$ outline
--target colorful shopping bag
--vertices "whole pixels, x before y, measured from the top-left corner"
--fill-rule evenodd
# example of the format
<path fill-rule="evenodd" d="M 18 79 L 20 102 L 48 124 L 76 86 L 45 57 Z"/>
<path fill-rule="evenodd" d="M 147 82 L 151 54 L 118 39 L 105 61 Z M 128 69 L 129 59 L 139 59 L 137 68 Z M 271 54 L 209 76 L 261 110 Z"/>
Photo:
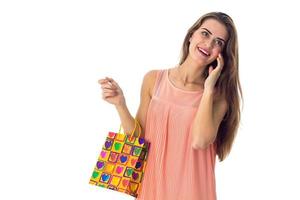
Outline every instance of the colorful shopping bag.
<path fill-rule="evenodd" d="M 121 125 L 118 133 L 113 132 L 109 132 L 105 142 L 103 146 L 99 156 L 95 167 L 89 182 L 90 184 L 117 191 L 125 193 L 135 197 L 137 197 L 141 189 L 141 183 L 143 179 L 145 170 L 148 153 L 150 147 L 150 143 L 144 140 L 146 139 L 140 137 L 141 131 L 139 131 L 138 137 L 134 137 L 133 135 L 138 124 L 140 130 L 142 130 L 137 120 L 135 118 L 135 127 L 130 135 L 120 133 Z"/>

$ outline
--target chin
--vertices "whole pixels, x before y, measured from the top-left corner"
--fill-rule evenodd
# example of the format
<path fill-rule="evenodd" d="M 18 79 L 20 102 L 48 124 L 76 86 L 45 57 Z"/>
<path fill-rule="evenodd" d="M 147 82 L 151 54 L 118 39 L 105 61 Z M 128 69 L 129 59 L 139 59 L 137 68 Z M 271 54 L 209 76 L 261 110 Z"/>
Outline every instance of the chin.
<path fill-rule="evenodd" d="M 199 66 L 204 66 L 205 67 L 210 63 L 203 62 L 203 61 L 198 59 L 197 61 L 196 61 Z"/>
<path fill-rule="evenodd" d="M 193 59 L 198 65 L 202 66 L 206 66 L 211 62 L 206 62 L 205 60 L 201 59 L 200 59 L 197 57 L 193 58 Z"/>

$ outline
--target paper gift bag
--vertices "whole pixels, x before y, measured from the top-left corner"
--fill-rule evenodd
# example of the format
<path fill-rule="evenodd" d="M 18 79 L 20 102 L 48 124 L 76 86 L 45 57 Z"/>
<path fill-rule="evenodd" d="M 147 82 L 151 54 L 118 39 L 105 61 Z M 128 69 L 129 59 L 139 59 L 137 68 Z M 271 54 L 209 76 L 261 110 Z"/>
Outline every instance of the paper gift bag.
<path fill-rule="evenodd" d="M 141 185 L 144 175 L 146 164 L 147 157 L 150 146 L 149 142 L 145 141 L 145 139 L 140 137 L 141 131 L 139 131 L 138 137 L 134 137 L 134 133 L 138 125 L 140 130 L 142 130 L 137 120 L 135 118 L 135 127 L 130 135 L 120 133 L 121 125 L 118 133 L 113 132 L 109 132 L 107 136 L 104 144 L 100 153 L 89 182 L 90 184 L 117 191 L 125 193 L 132 196 L 137 197 L 139 192 L 141 189 Z"/>

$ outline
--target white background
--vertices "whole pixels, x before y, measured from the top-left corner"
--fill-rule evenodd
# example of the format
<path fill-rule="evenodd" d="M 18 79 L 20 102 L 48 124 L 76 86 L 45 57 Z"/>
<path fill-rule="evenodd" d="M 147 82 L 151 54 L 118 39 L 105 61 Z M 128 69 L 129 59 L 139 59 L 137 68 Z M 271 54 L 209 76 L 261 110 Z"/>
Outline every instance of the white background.
<path fill-rule="evenodd" d="M 131 114 L 135 116 L 139 103 L 140 88 L 144 74 L 151 69 L 162 69 L 172 67 L 178 62 L 180 50 L 186 31 L 201 15 L 211 11 L 221 11 L 230 15 L 235 22 L 238 31 L 240 60 L 240 77 L 245 100 L 241 125 L 230 155 L 225 161 L 216 163 L 217 196 L 219 200 L 287 199 L 300 199 L 299 188 L 299 121 L 298 91 L 299 81 L 299 24 L 299 13 L 295 1 L 198 1 L 187 0 L 177 1 L 123 1 L 81 1 L 77 0 L 25 1 L 6 0 L 0 3 L 0 173 L 0 199 L 134 199 L 124 194 L 96 187 L 88 184 L 96 160 L 108 131 L 117 131 L 120 124 L 119 116 L 113 106 L 102 100 L 100 86 L 96 81 L 107 76 L 114 78 L 122 88 Z"/>

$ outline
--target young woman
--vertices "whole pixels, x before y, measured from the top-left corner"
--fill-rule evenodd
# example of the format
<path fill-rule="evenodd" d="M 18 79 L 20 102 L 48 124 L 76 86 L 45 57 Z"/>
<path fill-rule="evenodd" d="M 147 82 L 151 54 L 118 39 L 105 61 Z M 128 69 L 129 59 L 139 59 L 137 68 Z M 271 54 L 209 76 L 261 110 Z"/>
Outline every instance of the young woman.
<path fill-rule="evenodd" d="M 137 200 L 217 200 L 215 178 L 215 159 L 218 154 L 219 161 L 223 161 L 230 151 L 240 122 L 240 101 L 242 97 L 242 92 L 239 80 L 238 65 L 238 50 L 237 33 L 232 19 L 226 14 L 219 12 L 211 12 L 200 17 L 188 31 L 183 42 L 181 59 L 178 65 L 172 68 L 149 71 L 144 77 L 141 89 L 141 99 L 139 108 L 135 118 L 139 121 L 142 129 L 142 136 L 151 144 L 141 190 L 138 196 Z M 119 114 L 124 132 L 129 134 L 135 124 L 134 118 L 128 111 L 123 93 L 119 85 L 111 78 L 99 79 L 103 93 L 103 99 L 109 103 L 114 104 Z"/>

